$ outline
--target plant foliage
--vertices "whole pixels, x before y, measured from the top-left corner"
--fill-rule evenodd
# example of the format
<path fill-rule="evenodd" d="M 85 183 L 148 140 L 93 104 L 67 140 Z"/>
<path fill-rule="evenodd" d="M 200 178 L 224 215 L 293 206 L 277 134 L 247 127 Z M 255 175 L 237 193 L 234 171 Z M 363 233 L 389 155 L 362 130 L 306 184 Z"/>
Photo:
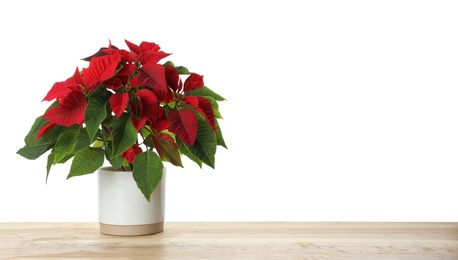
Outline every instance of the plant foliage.
<path fill-rule="evenodd" d="M 132 169 L 134 179 L 147 201 L 162 178 L 163 162 L 168 162 L 176 166 L 183 167 L 181 159 L 183 155 L 202 167 L 202 163 L 215 168 L 215 155 L 217 146 L 226 147 L 218 121 L 222 117 L 217 103 L 226 100 L 205 85 L 202 75 L 190 72 L 185 66 L 175 66 L 172 61 L 160 62 L 171 54 L 162 51 L 155 42 L 142 42 L 138 45 L 125 40 L 128 50 L 120 49 L 110 43 L 108 47 L 102 47 L 94 54 L 82 60 L 89 62 L 88 67 L 80 70 L 78 66 L 72 76 L 63 81 L 59 81 L 54 84 L 42 101 L 54 101 L 47 110 L 36 119 L 24 140 L 25 145 L 16 152 L 20 155 L 31 160 L 37 159 L 49 151 L 47 163 L 47 179 L 52 166 L 72 160 L 68 178 L 93 173 L 103 165 L 106 159 L 115 169 L 124 168 Z"/>

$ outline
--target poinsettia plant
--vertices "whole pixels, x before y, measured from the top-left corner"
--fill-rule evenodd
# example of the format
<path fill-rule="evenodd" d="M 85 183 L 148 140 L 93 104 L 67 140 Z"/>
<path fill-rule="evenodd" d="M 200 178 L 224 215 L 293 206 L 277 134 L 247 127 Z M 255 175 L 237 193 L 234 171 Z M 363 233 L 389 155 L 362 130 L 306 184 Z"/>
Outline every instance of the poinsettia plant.
<path fill-rule="evenodd" d="M 134 180 L 147 200 L 162 178 L 163 162 L 168 162 L 179 167 L 183 167 L 181 159 L 183 155 L 202 167 L 202 163 L 214 168 L 217 145 L 226 147 L 218 121 L 221 117 L 218 102 L 226 100 L 203 84 L 203 75 L 190 72 L 185 66 L 175 66 L 172 61 L 160 62 L 171 54 L 163 51 L 157 43 L 143 41 L 138 45 L 125 40 L 128 50 L 118 48 L 109 42 L 108 47 L 102 47 L 94 54 L 81 60 L 89 62 L 88 67 L 80 70 L 78 66 L 72 76 L 63 81 L 59 81 L 54 84 L 42 101 L 53 101 L 45 112 L 36 119 L 24 140 L 25 145 L 16 152 L 25 158 L 33 160 L 50 151 L 47 159 L 46 176 L 47 181 L 52 166 L 72 160 L 67 178 L 93 173 L 105 164 L 105 159 L 116 169 L 132 170 Z"/>

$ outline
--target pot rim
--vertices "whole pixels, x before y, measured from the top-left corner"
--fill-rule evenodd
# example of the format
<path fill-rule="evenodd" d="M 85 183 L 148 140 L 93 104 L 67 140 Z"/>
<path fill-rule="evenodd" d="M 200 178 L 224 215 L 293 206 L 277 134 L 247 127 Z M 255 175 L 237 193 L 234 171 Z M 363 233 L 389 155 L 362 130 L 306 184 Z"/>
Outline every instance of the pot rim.
<path fill-rule="evenodd" d="M 127 170 L 121 169 L 123 168 L 118 168 L 116 169 L 112 166 L 102 166 L 104 167 L 100 167 L 99 170 L 109 171 L 118 172 L 133 172 L 129 169 Z"/>

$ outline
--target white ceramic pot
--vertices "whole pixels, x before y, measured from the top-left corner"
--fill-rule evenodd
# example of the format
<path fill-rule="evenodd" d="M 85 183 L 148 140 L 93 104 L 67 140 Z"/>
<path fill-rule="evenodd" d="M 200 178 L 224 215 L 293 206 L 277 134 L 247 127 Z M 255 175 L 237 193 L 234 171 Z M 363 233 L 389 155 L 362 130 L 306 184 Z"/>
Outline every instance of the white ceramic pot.
<path fill-rule="evenodd" d="M 98 179 L 98 206 L 99 214 L 100 232 L 109 235 L 131 236 L 140 235 L 148 235 L 162 232 L 164 228 L 165 198 L 165 174 L 166 170 L 164 167 L 162 180 L 154 191 L 151 196 L 149 203 L 137 186 L 133 178 L 131 171 L 116 170 L 111 167 L 102 167 L 97 171 Z"/>

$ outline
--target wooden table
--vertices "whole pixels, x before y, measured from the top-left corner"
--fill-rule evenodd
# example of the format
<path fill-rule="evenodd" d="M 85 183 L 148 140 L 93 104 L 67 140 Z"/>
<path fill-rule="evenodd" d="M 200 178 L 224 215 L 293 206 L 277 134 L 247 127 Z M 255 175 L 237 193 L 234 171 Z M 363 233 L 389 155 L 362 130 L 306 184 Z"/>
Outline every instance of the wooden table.
<path fill-rule="evenodd" d="M 458 259 L 458 223 L 394 223 L 310 222 L 221 222 L 198 223 L 192 222 L 170 223 L 166 222 L 164 232 L 150 236 L 130 237 L 119 237 L 100 234 L 97 223 L 0 223 L 0 259 L 320 259 L 423 259 Z"/>

